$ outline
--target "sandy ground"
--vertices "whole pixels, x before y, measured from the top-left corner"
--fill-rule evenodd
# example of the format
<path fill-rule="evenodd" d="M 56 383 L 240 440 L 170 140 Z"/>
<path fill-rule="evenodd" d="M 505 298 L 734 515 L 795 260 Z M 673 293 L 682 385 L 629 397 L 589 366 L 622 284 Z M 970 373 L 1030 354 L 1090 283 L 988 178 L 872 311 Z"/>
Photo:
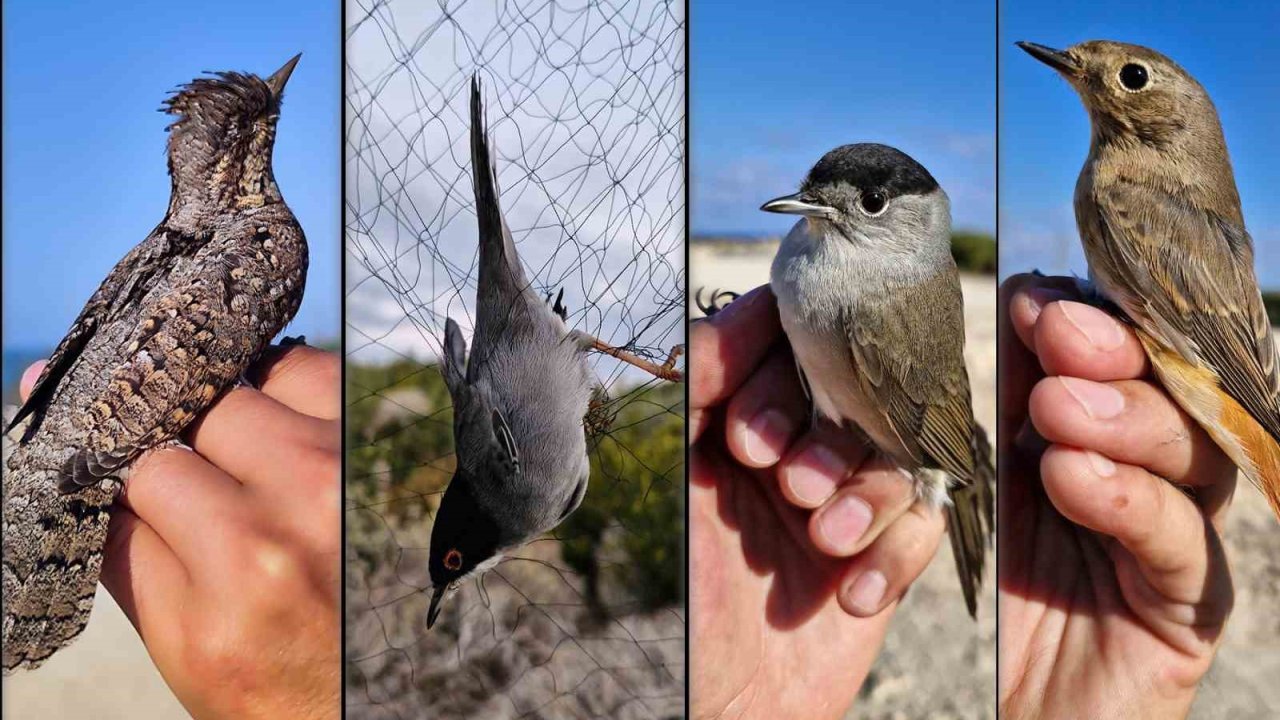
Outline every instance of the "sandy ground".
<path fill-rule="evenodd" d="M 992 573 L 985 587 L 976 628 L 964 613 L 949 550 L 944 542 L 934 561 L 909 592 L 890 631 L 884 649 L 848 718 L 887 719 L 926 718 L 990 718 L 995 716 L 995 618 Z M 1216 661 L 1201 686 L 1191 717 L 1203 720 L 1280 717 L 1280 612 L 1276 612 L 1276 599 L 1280 594 L 1280 531 L 1260 493 L 1244 485 L 1238 491 L 1224 534 L 1235 583 L 1236 604 Z M 995 408 L 995 319 L 996 283 L 991 277 L 967 276 L 962 278 L 967 328 L 966 360 L 969 366 L 977 417 L 987 428 L 993 428 Z M 700 288 L 744 291 L 766 282 L 774 248 L 773 244 L 729 249 L 696 244 L 691 250 L 689 274 L 691 292 Z"/>
<path fill-rule="evenodd" d="M 149 720 L 163 720 L 189 717 L 156 670 L 132 625 L 107 592 L 100 585 L 90 623 L 82 636 L 35 671 L 18 673 L 3 680 L 3 710 L 5 720 L 48 720 L 96 718 L 107 720 L 145 718 Z"/>

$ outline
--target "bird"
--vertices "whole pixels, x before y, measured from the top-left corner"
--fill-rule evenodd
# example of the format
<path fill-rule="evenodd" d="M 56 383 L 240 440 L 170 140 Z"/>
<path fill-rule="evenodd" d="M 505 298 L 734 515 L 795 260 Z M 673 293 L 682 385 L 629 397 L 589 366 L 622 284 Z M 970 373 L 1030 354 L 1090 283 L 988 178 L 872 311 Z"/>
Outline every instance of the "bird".
<path fill-rule="evenodd" d="M 824 155 L 810 170 L 798 192 L 764 203 L 764 211 L 802 216 L 780 244 L 771 267 L 770 286 L 816 422 L 829 421 L 863 439 L 910 476 L 916 498 L 934 510 L 945 508 L 953 553 L 967 609 L 974 618 L 993 526 L 995 474 L 988 437 L 974 418 L 964 356 L 963 300 L 956 264 L 950 252 L 950 202 L 945 192 L 923 166 L 900 150 L 882 144 L 862 143 L 839 146 Z"/>
<path fill-rule="evenodd" d="M 456 467 L 437 509 L 431 533 L 428 563 L 432 589 L 426 627 L 434 626 L 447 598 L 464 580 L 490 570 L 509 552 L 559 525 L 583 502 L 591 472 L 583 423 L 595 383 L 585 357 L 595 339 L 567 327 L 560 296 L 554 310 L 538 296 L 528 280 L 500 207 L 495 160 L 490 146 L 479 78 L 473 75 L 470 91 L 470 143 L 475 206 L 479 229 L 479 249 L 475 331 L 469 356 L 459 325 L 451 318 L 446 319 L 441 370 L 453 405 Z"/>
<path fill-rule="evenodd" d="M 1029 42 L 1017 43 L 1031 56 L 1055 69 L 1077 91 L 1091 119 L 1091 146 L 1075 188 L 1074 209 L 1089 269 L 1089 288 L 1133 326 L 1159 381 L 1183 410 L 1200 425 L 1245 476 L 1265 495 L 1274 513 L 1280 518 L 1280 386 L 1275 345 L 1255 274 L 1253 244 L 1246 227 L 1227 147 L 1214 103 L 1202 85 L 1171 59 L 1147 47 L 1111 41 L 1088 41 L 1060 50 Z"/>
<path fill-rule="evenodd" d="M 166 214 L 152 232 L 117 263 L 95 291 L 57 347 L 5 432 L 28 420 L 7 463 L 3 494 L 3 667 L 6 672 L 35 668 L 81 633 L 88 622 L 101 567 L 110 516 L 128 466 L 145 451 L 179 441 L 183 430 L 243 375 L 299 310 L 305 283 L 309 252 L 303 230 L 282 197 L 273 173 L 272 154 L 284 89 L 301 55 L 297 55 L 265 79 L 248 73 L 222 72 L 195 79 L 167 97 L 161 110 L 175 117 L 166 132 L 171 192 Z"/>

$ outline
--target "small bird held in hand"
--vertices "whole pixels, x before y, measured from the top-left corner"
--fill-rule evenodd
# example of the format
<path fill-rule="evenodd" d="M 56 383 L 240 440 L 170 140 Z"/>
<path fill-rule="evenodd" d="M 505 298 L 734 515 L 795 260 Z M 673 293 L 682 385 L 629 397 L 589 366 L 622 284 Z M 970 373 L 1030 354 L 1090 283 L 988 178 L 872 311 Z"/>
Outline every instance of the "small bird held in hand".
<path fill-rule="evenodd" d="M 500 208 L 495 165 L 488 140 L 479 80 L 472 78 L 470 111 L 473 182 L 479 228 L 479 266 L 476 327 L 469 359 L 459 326 L 450 318 L 445 325 L 443 373 L 453 404 L 457 467 L 438 508 L 431 535 L 428 570 L 434 587 L 427 618 L 429 629 L 437 621 L 444 599 L 465 579 L 495 566 L 505 553 L 556 527 L 583 502 L 590 472 L 583 421 L 595 382 L 584 358 L 594 339 L 568 329 L 563 319 L 567 312 L 555 310 L 540 298 L 527 279 Z"/>
<path fill-rule="evenodd" d="M 1061 51 L 1032 43 L 1020 42 L 1020 47 L 1061 74 L 1077 90 L 1091 118 L 1093 141 L 1075 190 L 1075 213 L 1095 290 L 1121 310 L 1133 324 L 1160 381 L 1187 414 L 1200 424 L 1245 476 L 1262 491 L 1280 518 L 1280 384 L 1274 343 L 1254 271 L 1252 241 L 1245 226 L 1231 164 L 1215 107 L 1205 89 L 1173 60 L 1145 47 L 1108 41 L 1088 41 Z"/>
<path fill-rule="evenodd" d="M 817 416 L 861 434 L 912 478 L 918 498 L 933 508 L 946 507 L 952 547 L 968 611 L 974 617 L 993 525 L 994 469 L 986 433 L 974 420 L 964 357 L 963 299 L 956 266 L 950 251 L 950 208 L 947 196 L 925 168 L 901 151 L 879 144 L 852 144 L 829 151 L 811 170 L 798 193 L 767 202 L 762 210 L 804 216 L 782 241 L 772 266 L 770 284 L 777 299 L 781 321 Z"/>
<path fill-rule="evenodd" d="M 294 316 L 302 298 L 309 256 L 302 229 L 285 203 L 273 176 L 272 153 L 284 88 L 299 58 L 295 57 L 268 78 L 229 72 L 194 80 L 166 101 L 165 111 L 178 117 L 169 128 L 168 153 L 171 195 L 167 213 L 152 233 L 113 268 L 57 347 L 8 430 L 31 418 L 8 462 L 3 491 L 3 670 L 36 667 L 84 630 L 93 603 L 112 506 L 121 488 L 120 476 L 141 453 L 173 440 L 253 363 Z"/>

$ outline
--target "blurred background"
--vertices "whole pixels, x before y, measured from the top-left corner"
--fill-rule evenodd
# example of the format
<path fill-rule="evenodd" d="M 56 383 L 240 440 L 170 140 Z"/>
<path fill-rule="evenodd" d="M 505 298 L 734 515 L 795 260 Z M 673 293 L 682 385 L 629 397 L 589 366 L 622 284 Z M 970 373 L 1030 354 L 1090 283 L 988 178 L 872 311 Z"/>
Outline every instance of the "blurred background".
<path fill-rule="evenodd" d="M 269 75 L 298 51 L 304 55 L 288 86 L 274 154 L 276 181 L 307 234 L 311 259 L 304 302 L 287 335 L 305 334 L 312 345 L 335 347 L 340 334 L 339 247 L 339 116 L 340 72 L 338 4 L 298 0 L 270 3 L 226 0 L 215 5 L 145 1 L 123 5 L 105 2 L 47 3 L 28 1 L 3 3 L 3 27 L 3 403 L 17 402 L 17 380 L 29 362 L 49 355 L 110 268 L 163 219 L 169 195 L 164 130 L 173 118 L 157 111 L 170 91 L 207 71 L 234 70 Z M 80 639 L 36 671 L 4 678 L 5 718 L 158 718 L 187 717 L 156 672 L 134 630 L 104 591 L 100 591 L 90 624 Z"/>
<path fill-rule="evenodd" d="M 795 191 L 812 165 L 826 152 L 845 143 L 872 141 L 895 146 L 925 165 L 949 195 L 953 214 L 953 253 L 962 271 L 966 326 L 966 356 L 978 420 L 994 433 L 995 394 L 996 148 L 995 3 L 987 1 L 942 2 L 848 3 L 829 0 L 786 5 L 752 0 L 736 3 L 691 3 L 690 48 L 690 315 L 698 316 L 693 294 L 715 290 L 742 292 L 765 283 L 779 239 L 795 224 L 795 218 L 760 212 L 761 203 Z M 990 563 L 976 624 L 967 615 L 948 548 L 943 548 L 903 602 L 881 653 L 848 718 L 995 717 L 995 636 L 994 561 Z"/>
<path fill-rule="evenodd" d="M 1247 226 L 1254 241 L 1256 270 L 1274 324 L 1280 323 L 1280 209 L 1273 196 L 1280 183 L 1280 146 L 1275 141 L 1275 128 L 1280 119 L 1280 93 L 1276 93 L 1272 57 L 1277 49 L 1275 29 L 1280 26 L 1280 6 L 1266 3 L 1228 2 L 1197 4 L 1142 2 L 1122 4 L 1090 1 L 1066 3 L 1005 2 L 1001 4 L 999 53 L 1000 77 L 999 187 L 1000 273 L 1002 277 L 1036 268 L 1048 274 L 1087 274 L 1074 219 L 1073 196 L 1077 176 L 1089 150 L 1090 123 L 1074 90 L 1054 72 L 1012 44 L 1024 39 L 1060 49 L 1093 38 L 1146 45 L 1172 58 L 1206 87 L 1217 108 L 1234 168 Z M 1192 718 L 1272 718 L 1280 707 L 1280 644 L 1280 619 L 1273 601 L 1280 589 L 1280 534 L 1261 494 L 1242 484 L 1223 533 L 1235 585 L 1235 608 L 1218 656 L 1197 697 Z"/>
<path fill-rule="evenodd" d="M 468 339 L 474 326 L 477 238 L 469 150 L 469 88 L 473 72 L 481 79 L 503 211 L 533 288 L 540 294 L 564 293 L 569 325 L 655 362 L 682 368 L 684 280 L 684 4 L 647 0 L 517 3 L 500 0 L 465 0 L 444 6 L 395 0 L 371 5 L 349 2 L 346 15 L 346 399 L 347 403 L 346 710 L 350 718 L 679 717 L 684 715 L 684 386 L 650 376 L 601 353 L 587 356 L 602 390 L 586 420 L 593 470 L 584 503 L 552 533 L 525 546 L 451 595 L 430 632 L 425 625 L 431 587 L 427 561 L 434 514 L 455 467 L 450 400 L 437 367 L 446 316 L 457 321 Z"/>

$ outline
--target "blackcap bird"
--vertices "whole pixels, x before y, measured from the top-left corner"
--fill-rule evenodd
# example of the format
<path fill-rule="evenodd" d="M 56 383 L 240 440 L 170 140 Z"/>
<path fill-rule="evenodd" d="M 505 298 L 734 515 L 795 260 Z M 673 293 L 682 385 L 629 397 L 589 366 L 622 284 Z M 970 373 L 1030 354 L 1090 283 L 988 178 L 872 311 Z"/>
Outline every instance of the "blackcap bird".
<path fill-rule="evenodd" d="M 956 265 L 950 253 L 950 201 L 929 172 L 905 153 L 880 144 L 851 144 L 829 151 L 810 171 L 798 193 L 768 201 L 762 210 L 803 216 L 783 240 L 772 265 L 770 283 L 777 300 L 780 317 L 818 421 L 829 421 L 862 435 L 909 476 L 919 500 L 932 508 L 945 508 L 953 550 L 968 610 L 974 616 L 992 529 L 994 470 L 986 434 L 974 420 L 964 356 L 963 300 Z"/>

